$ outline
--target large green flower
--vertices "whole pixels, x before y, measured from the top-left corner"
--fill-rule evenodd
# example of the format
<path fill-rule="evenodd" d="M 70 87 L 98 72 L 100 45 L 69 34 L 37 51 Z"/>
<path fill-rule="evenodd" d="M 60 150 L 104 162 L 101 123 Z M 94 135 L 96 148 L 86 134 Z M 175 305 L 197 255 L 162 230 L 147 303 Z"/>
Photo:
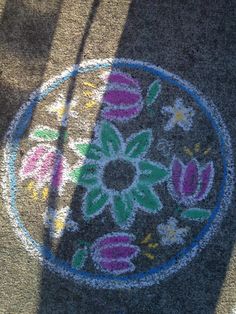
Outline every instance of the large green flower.
<path fill-rule="evenodd" d="M 153 189 L 153 185 L 160 183 L 166 180 L 168 176 L 168 171 L 162 164 L 153 162 L 144 158 L 150 146 L 152 139 L 152 134 L 151 130 L 144 130 L 129 137 L 125 142 L 117 128 L 109 122 L 102 122 L 96 131 L 96 138 L 93 143 L 87 144 L 76 142 L 72 145 L 75 151 L 86 157 L 84 165 L 75 167 L 70 174 L 72 181 L 85 187 L 87 191 L 83 200 L 82 208 L 85 219 L 93 218 L 102 212 L 107 204 L 111 204 L 111 211 L 114 221 L 123 229 L 127 229 L 133 222 L 135 217 L 135 213 L 138 208 L 150 213 L 158 213 L 163 205 Z"/>

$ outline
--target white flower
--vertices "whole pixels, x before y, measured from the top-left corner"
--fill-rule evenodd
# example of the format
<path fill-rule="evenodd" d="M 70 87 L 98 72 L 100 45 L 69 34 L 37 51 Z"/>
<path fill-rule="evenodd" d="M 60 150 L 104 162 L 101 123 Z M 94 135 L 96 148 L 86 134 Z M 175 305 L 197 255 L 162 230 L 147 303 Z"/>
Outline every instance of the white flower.
<path fill-rule="evenodd" d="M 54 102 L 49 106 L 47 107 L 47 111 L 50 113 L 56 113 L 58 121 L 63 125 L 67 123 L 67 120 L 68 116 L 71 116 L 75 118 L 78 116 L 78 113 L 72 109 L 76 107 L 78 103 L 78 99 L 75 97 L 71 100 L 69 105 L 67 104 L 66 97 L 61 94 L 59 94 L 55 102 Z"/>
<path fill-rule="evenodd" d="M 174 217 L 170 217 L 172 218 L 169 218 L 166 224 L 161 224 L 157 226 L 157 231 L 161 236 L 161 241 L 162 245 L 169 245 L 167 246 L 174 244 L 183 244 L 184 242 L 184 236 L 185 238 L 188 232 L 188 228 L 178 228 L 177 226 L 177 222 L 178 222 Z"/>
<path fill-rule="evenodd" d="M 44 223 L 45 227 L 50 229 L 50 235 L 54 238 L 58 238 L 62 236 L 65 230 L 70 232 L 74 232 L 78 231 L 79 228 L 77 223 L 75 222 L 70 218 L 72 213 L 70 208 L 68 207 L 64 207 L 66 208 L 63 208 L 58 211 L 53 209 L 54 208 L 49 208 L 43 216 L 44 216 Z"/>
<path fill-rule="evenodd" d="M 175 102 L 173 107 L 171 106 L 167 106 L 162 108 L 162 113 L 165 114 L 171 114 L 172 116 L 164 128 L 167 131 L 171 130 L 175 125 L 182 127 L 184 131 L 189 131 L 191 128 L 193 123 L 192 118 L 193 117 L 195 113 L 193 109 L 188 107 L 183 106 L 183 101 L 181 98 L 177 98 Z"/>

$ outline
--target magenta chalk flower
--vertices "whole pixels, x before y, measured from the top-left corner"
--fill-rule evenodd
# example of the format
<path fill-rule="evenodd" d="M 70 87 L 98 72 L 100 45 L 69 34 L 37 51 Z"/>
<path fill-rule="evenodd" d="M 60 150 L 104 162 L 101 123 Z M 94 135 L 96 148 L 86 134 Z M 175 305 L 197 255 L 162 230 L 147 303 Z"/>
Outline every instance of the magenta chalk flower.
<path fill-rule="evenodd" d="M 55 149 L 48 145 L 38 145 L 30 150 L 24 158 L 20 171 L 20 175 L 22 179 L 26 179 L 31 178 L 35 180 L 39 189 L 47 184 L 55 190 L 61 190 L 65 182 L 65 174 L 68 170 L 68 165 L 66 161 L 64 156 L 61 155 L 61 153 L 56 151 Z"/>
<path fill-rule="evenodd" d="M 138 81 L 132 78 L 129 74 L 118 71 L 112 71 L 111 73 L 103 77 L 106 84 L 101 90 L 101 95 L 100 99 L 106 106 L 103 111 L 103 115 L 105 119 L 111 120 L 115 120 L 126 121 L 137 116 L 141 111 L 143 107 L 143 102 L 141 90 L 140 86 Z"/>
<path fill-rule="evenodd" d="M 135 267 L 131 260 L 137 256 L 140 250 L 138 246 L 130 244 L 135 238 L 134 236 L 127 233 L 116 233 L 109 233 L 104 236 L 97 239 L 91 247 L 92 257 L 96 267 L 101 270 L 112 274 L 117 275 L 125 273 L 134 271 Z"/>
<path fill-rule="evenodd" d="M 171 164 L 171 175 L 169 183 L 169 190 L 173 198 L 179 203 L 189 206 L 194 204 L 206 198 L 213 184 L 214 172 L 213 162 L 208 162 L 205 166 L 201 167 L 196 159 L 193 159 L 185 165 L 177 158 L 174 157 Z"/>

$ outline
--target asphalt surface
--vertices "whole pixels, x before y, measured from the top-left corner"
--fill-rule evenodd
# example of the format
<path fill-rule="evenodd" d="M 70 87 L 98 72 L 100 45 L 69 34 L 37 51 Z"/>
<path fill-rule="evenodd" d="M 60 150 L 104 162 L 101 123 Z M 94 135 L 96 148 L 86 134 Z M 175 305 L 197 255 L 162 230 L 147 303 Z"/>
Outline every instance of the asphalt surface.
<path fill-rule="evenodd" d="M 206 96 L 215 103 L 230 133 L 233 147 L 235 147 L 235 120 L 236 116 L 235 101 L 235 62 L 234 58 L 235 44 L 235 6 L 233 1 L 125 1 L 112 1 L 104 0 L 84 1 L 80 0 L 60 1 L 0 0 L 1 31 L 0 36 L 1 79 L 0 84 L 0 114 L 1 158 L 4 146 L 3 137 L 9 125 L 22 103 L 28 99 L 30 93 L 47 80 L 59 74 L 70 65 L 90 59 L 121 58 L 148 61 L 178 75 L 194 85 Z M 1 239 L 0 268 L 0 313 L 123 313 L 207 313 L 233 313 L 233 309 L 236 305 L 235 280 L 235 256 L 234 251 L 236 224 L 234 205 L 236 196 L 233 195 L 229 209 L 223 220 L 219 230 L 206 247 L 193 261 L 177 273 L 159 284 L 140 289 L 136 288 L 125 290 L 94 289 L 85 285 L 76 285 L 71 281 L 54 274 L 40 265 L 38 261 L 28 254 L 14 233 L 6 210 L 4 196 L 1 197 L 0 234 Z M 20 200 L 23 209 L 29 205 L 28 195 L 23 195 Z M 203 132 L 191 141 L 198 142 L 200 137 L 204 142 L 206 134 Z M 97 112 L 91 118 L 93 123 Z M 50 120 L 47 116 L 43 122 Z"/>

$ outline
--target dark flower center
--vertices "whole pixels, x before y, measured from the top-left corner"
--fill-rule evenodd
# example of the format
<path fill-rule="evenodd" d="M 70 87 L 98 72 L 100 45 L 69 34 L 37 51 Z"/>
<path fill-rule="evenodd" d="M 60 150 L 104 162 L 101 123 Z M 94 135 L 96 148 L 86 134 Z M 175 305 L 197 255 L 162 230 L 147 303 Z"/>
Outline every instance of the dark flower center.
<path fill-rule="evenodd" d="M 116 160 L 111 161 L 105 165 L 103 173 L 103 181 L 104 183 L 108 189 L 112 189 L 117 191 L 121 191 L 127 188 L 133 183 L 134 177 L 136 173 L 136 170 L 132 163 L 124 160 L 118 159 Z"/>

